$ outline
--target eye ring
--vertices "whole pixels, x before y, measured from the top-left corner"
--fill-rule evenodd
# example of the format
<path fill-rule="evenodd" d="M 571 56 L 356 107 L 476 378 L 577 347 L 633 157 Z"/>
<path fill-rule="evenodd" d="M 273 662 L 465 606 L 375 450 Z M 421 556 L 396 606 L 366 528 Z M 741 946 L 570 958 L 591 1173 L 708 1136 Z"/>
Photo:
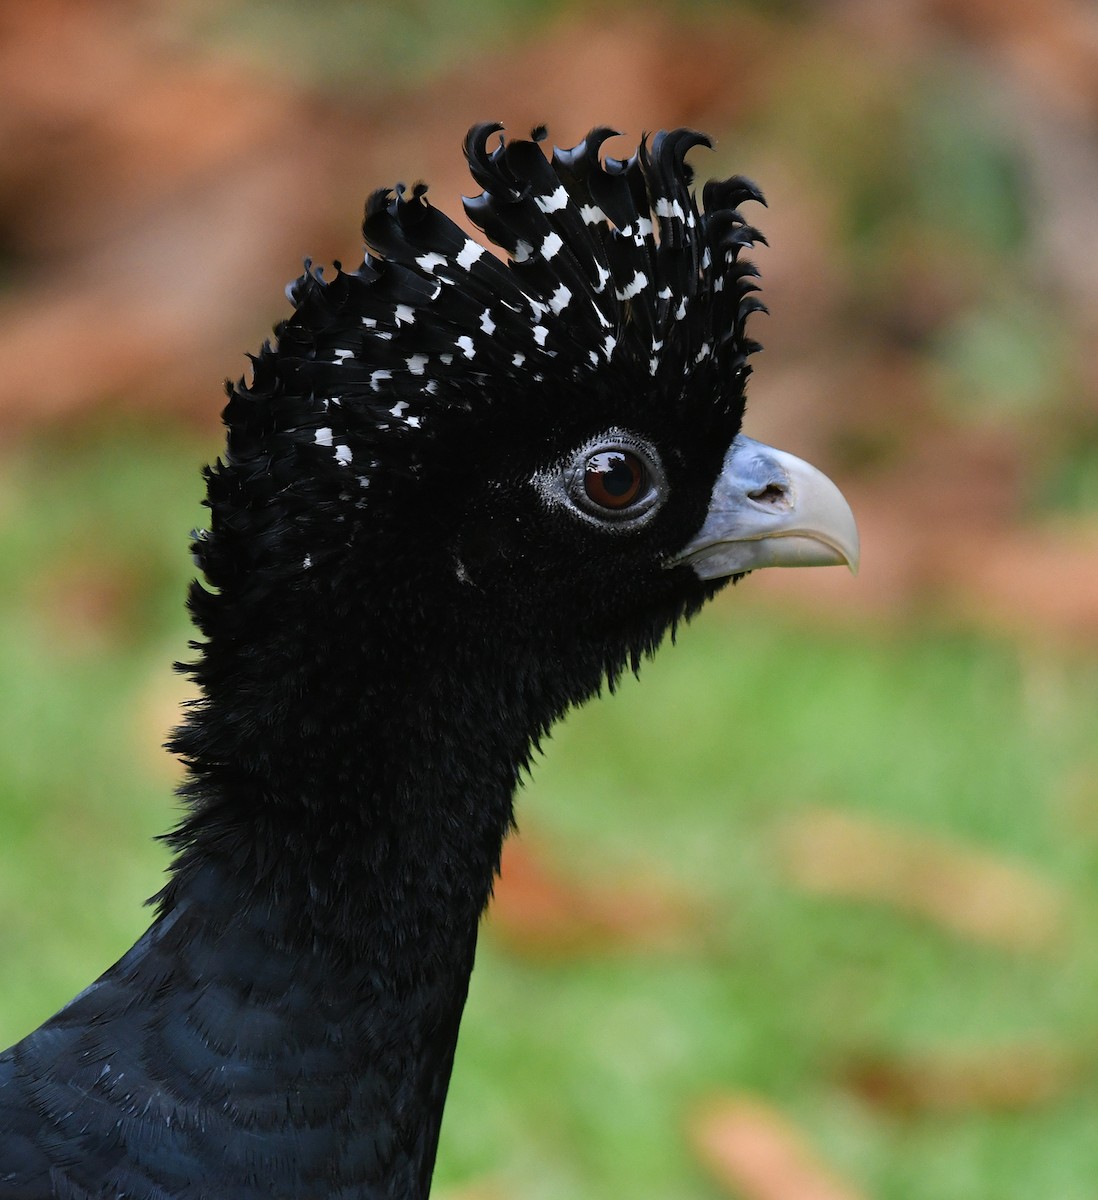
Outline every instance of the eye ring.
<path fill-rule="evenodd" d="M 643 460 L 629 449 L 616 447 L 600 449 L 587 458 L 583 470 L 583 490 L 586 497 L 596 508 L 616 513 L 625 511 L 648 492 L 648 471 Z"/>

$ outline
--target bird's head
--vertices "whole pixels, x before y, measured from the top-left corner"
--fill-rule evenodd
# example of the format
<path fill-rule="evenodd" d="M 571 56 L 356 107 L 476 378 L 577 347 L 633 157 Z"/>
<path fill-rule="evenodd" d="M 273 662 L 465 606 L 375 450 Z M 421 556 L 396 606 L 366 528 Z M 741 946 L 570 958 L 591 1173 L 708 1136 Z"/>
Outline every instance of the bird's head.
<path fill-rule="evenodd" d="M 656 134 L 625 161 L 599 155 L 611 131 L 596 128 L 577 147 L 546 156 L 535 137 L 490 145 L 501 126 L 486 123 L 470 130 L 464 149 L 480 194 L 465 200 L 466 213 L 504 254 L 491 253 L 428 203 L 423 186 L 373 194 L 363 223 L 368 252 L 362 266 L 329 279 L 310 269 L 289 289 L 296 311 L 254 361 L 253 380 L 230 389 L 227 457 L 208 472 L 211 531 L 195 548 L 208 580 L 225 596 L 271 598 L 334 595 L 349 622 L 399 612 L 418 614 L 422 624 L 469 629 L 488 655 L 525 657 L 531 649 L 548 662 L 575 651 L 611 674 L 637 659 L 728 579 L 765 565 L 857 562 L 857 537 L 851 512 L 834 485 L 808 465 L 740 435 L 752 342 L 744 325 L 758 308 L 756 269 L 741 253 L 761 238 L 738 207 L 763 198 L 743 177 L 706 183 L 698 206 L 685 154 L 708 139 L 688 129 Z"/>

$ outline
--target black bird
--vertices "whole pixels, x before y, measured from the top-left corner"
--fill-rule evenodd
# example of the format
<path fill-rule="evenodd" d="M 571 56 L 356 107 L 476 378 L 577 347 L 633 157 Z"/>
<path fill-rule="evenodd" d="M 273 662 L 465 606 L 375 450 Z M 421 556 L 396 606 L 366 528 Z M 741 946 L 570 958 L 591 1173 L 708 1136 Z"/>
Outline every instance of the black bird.
<path fill-rule="evenodd" d="M 851 511 L 833 484 L 805 463 L 740 436 L 757 272 L 740 254 L 760 238 L 737 207 L 762 195 L 743 177 L 706 183 L 698 209 L 684 155 L 709 139 L 688 129 L 656 134 L 625 161 L 600 156 L 607 128 L 548 158 L 534 138 L 494 144 L 499 124 L 471 129 L 464 149 L 480 194 L 464 202 L 469 217 L 507 256 L 492 254 L 426 202 L 424 186 L 375 192 L 366 204 L 364 265 L 327 279 L 311 268 L 289 288 L 295 311 L 252 361 L 252 380 L 229 387 L 227 451 L 206 473 L 210 527 L 193 545 L 204 578 L 190 593 L 201 696 L 170 743 L 188 766 L 184 818 L 169 838 L 176 854 L 151 927 L 118 964 L 0 1059 L 0 1200 L 425 1198 L 481 916 L 491 891 L 519 777 L 552 722 L 646 657 L 729 579 L 766 565 L 856 563 L 858 542 Z"/>

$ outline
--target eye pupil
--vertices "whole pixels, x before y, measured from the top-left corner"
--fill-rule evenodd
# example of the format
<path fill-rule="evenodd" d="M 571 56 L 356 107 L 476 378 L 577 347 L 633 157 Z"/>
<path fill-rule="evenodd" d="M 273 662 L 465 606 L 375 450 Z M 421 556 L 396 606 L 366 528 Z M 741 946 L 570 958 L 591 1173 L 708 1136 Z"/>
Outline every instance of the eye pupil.
<path fill-rule="evenodd" d="M 610 509 L 621 509 L 633 502 L 641 491 L 645 480 L 644 466 L 638 457 L 626 451 L 615 450 L 596 453 L 589 458 L 586 464 L 584 486 L 586 494 L 591 501 L 602 507 Z"/>
<path fill-rule="evenodd" d="M 634 471 L 624 458 L 607 455 L 608 464 L 596 469 L 600 476 L 600 486 L 613 497 L 624 497 L 635 487 L 636 479 Z"/>

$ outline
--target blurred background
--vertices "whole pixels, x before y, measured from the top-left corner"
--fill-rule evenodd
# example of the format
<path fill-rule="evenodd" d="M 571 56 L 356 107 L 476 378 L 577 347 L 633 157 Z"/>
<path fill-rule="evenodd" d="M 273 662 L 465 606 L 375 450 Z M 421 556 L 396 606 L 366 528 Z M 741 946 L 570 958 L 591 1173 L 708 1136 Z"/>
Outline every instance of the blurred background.
<path fill-rule="evenodd" d="M 823 466 L 851 498 L 863 532 L 863 571 L 766 572 L 729 591 L 635 682 L 562 726 L 520 801 L 520 824 L 482 940 L 440 1150 L 436 1192 L 446 1200 L 856 1200 L 1073 1200 L 1098 1196 L 1098 352 L 1098 10 L 1087 0 L 739 0 L 590 5 L 553 0 L 324 0 L 305 6 L 286 0 L 39 0 L 0 11 L 0 1046 L 21 1037 L 119 956 L 144 927 L 167 855 L 153 837 L 173 822 L 176 766 L 159 747 L 187 691 L 169 664 L 187 657 L 188 530 L 201 522 L 199 466 L 220 451 L 221 387 L 288 309 L 282 291 L 304 257 L 356 261 L 362 200 L 376 185 L 427 178 L 433 202 L 455 217 L 468 182 L 458 145 L 473 120 L 501 119 L 516 135 L 543 121 L 563 146 L 604 122 L 628 135 L 685 123 L 713 133 L 717 150 L 693 156 L 700 176 L 748 173 L 766 190 L 762 355 L 751 388 L 747 430 Z"/>

